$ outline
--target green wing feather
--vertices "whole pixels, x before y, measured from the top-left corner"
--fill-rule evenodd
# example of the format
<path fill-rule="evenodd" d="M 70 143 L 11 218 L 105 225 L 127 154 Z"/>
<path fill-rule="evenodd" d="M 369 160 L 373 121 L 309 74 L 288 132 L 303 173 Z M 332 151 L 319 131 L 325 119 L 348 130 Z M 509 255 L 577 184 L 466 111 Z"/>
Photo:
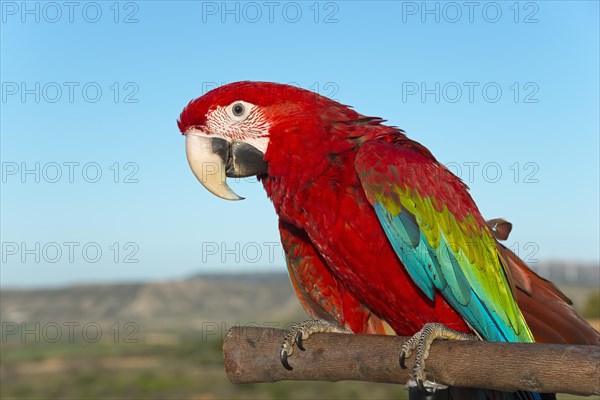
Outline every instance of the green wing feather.
<path fill-rule="evenodd" d="M 395 143 L 375 142 L 363 145 L 356 160 L 356 170 L 367 197 L 374 208 L 390 242 L 415 283 L 433 300 L 435 291 L 440 291 L 445 298 L 485 340 L 533 342 L 533 337 L 515 301 L 494 239 L 462 182 L 433 159 L 422 155 L 411 147 L 407 148 Z"/>

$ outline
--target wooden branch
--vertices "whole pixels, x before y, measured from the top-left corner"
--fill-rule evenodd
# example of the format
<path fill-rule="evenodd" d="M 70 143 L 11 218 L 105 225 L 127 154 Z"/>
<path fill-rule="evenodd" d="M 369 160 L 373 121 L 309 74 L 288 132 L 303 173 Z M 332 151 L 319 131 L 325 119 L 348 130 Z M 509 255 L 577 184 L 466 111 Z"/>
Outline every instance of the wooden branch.
<path fill-rule="evenodd" d="M 305 343 L 306 352 L 295 350 L 289 359 L 292 371 L 283 368 L 279 359 L 280 346 L 286 331 L 278 329 L 249 327 L 234 327 L 227 332 L 223 347 L 226 372 L 232 383 L 273 382 L 283 380 L 305 380 L 328 381 L 353 380 L 405 384 L 409 377 L 410 369 L 404 370 L 399 367 L 399 357 L 401 345 L 408 338 L 395 336 L 336 334 L 314 334 Z M 511 392 L 521 390 L 552 393 L 557 392 L 585 395 L 600 394 L 600 347 L 592 346 L 559 345 L 516 343 L 494 343 L 478 341 L 441 341 L 434 342 L 426 363 L 426 372 L 430 380 L 450 386 L 461 387 L 484 388 Z M 408 367 L 412 367 L 412 357 L 406 361 Z"/>

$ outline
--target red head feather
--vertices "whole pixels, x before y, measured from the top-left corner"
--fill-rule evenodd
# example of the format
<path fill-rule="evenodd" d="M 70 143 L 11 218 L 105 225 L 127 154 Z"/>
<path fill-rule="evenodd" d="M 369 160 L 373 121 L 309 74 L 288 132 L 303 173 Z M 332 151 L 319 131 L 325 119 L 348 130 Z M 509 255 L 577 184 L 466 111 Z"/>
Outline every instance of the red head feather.
<path fill-rule="evenodd" d="M 337 120 L 353 120 L 363 117 L 349 108 L 334 101 L 310 91 L 293 86 L 269 82 L 261 82 L 243 81 L 225 85 L 208 92 L 201 97 L 191 101 L 183 110 L 177 123 L 180 130 L 183 133 L 192 126 L 204 126 L 206 114 L 211 110 L 219 106 L 225 106 L 237 100 L 243 100 L 265 109 L 265 114 L 276 119 L 278 113 L 284 113 L 281 117 L 290 118 L 289 111 L 300 108 L 309 115 L 318 116 L 324 110 L 329 110 Z"/>

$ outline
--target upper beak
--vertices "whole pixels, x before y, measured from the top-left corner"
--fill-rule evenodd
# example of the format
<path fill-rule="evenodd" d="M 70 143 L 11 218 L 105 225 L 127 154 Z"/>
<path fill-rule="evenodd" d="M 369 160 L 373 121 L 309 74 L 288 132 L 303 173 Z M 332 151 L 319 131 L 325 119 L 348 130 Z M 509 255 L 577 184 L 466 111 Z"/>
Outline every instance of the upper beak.
<path fill-rule="evenodd" d="M 264 154 L 253 146 L 241 141 L 229 141 L 224 138 L 200 136 L 186 133 L 186 153 L 189 164 L 194 174 L 203 186 L 216 196 L 229 200 L 243 200 L 227 184 L 226 177 L 247 177 L 267 173 L 267 163 L 263 160 Z"/>

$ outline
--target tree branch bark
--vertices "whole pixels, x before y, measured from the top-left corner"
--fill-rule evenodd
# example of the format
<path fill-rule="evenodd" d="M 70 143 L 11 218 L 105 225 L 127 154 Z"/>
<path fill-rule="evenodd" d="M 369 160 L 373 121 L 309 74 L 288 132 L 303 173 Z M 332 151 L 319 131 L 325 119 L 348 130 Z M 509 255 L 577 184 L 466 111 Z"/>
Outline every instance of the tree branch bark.
<path fill-rule="evenodd" d="M 352 380 L 405 384 L 409 378 L 412 356 L 407 362 L 408 370 L 400 369 L 399 362 L 400 347 L 409 338 L 393 336 L 337 334 L 314 334 L 305 343 L 306 352 L 295 350 L 289 359 L 292 371 L 285 370 L 279 360 L 280 345 L 287 332 L 279 329 L 248 327 L 234 327 L 227 332 L 223 347 L 226 372 L 232 383 L 273 382 L 283 380 L 306 380 L 329 381 Z M 426 363 L 426 370 L 429 380 L 455 387 L 483 388 L 513 392 L 519 390 L 552 393 L 558 392 L 582 395 L 600 394 L 600 346 L 557 345 L 520 343 L 495 343 L 479 341 L 440 341 L 434 342 Z"/>

